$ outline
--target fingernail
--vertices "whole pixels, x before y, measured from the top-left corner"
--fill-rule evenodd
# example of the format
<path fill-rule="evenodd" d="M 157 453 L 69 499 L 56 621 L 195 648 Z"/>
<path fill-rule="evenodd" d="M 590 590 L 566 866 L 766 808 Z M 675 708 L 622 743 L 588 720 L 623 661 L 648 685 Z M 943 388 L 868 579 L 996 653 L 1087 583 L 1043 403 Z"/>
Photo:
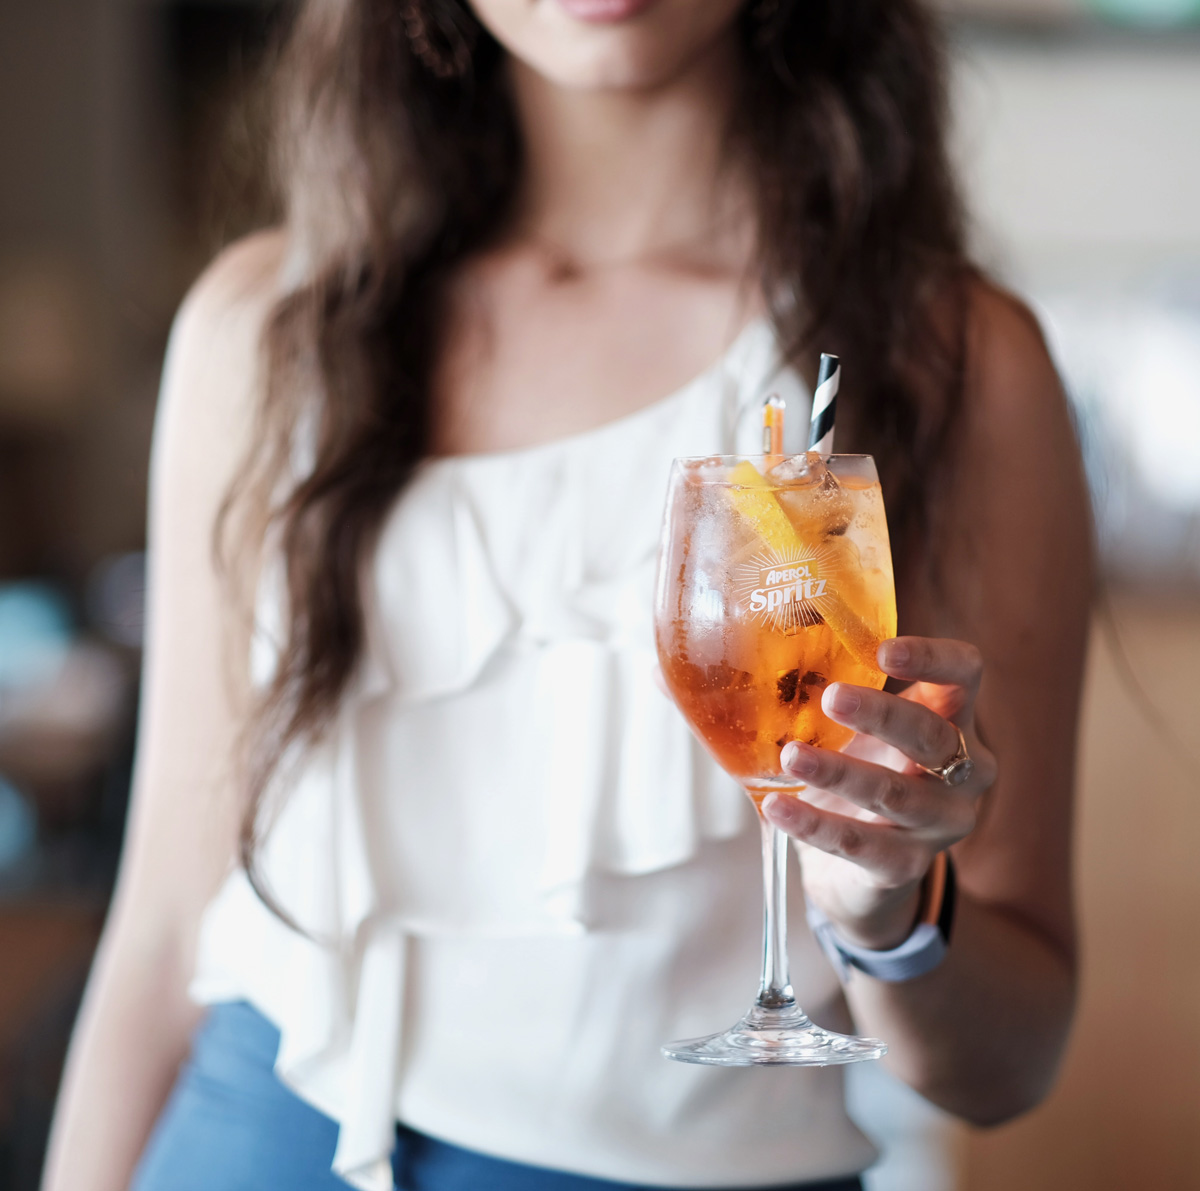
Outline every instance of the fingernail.
<path fill-rule="evenodd" d="M 762 809 L 765 816 L 777 826 L 793 834 L 806 833 L 812 826 L 812 816 L 807 805 L 795 796 L 771 793 L 763 800 Z"/>
<path fill-rule="evenodd" d="M 901 668 L 909 663 L 911 654 L 908 646 L 897 640 L 891 640 L 885 647 L 884 665 L 893 668 Z"/>
<path fill-rule="evenodd" d="M 829 708 L 833 713 L 844 716 L 852 714 L 858 710 L 861 704 L 861 699 L 858 693 L 851 687 L 839 683 L 827 689 L 826 696 L 829 700 Z"/>
<path fill-rule="evenodd" d="M 790 741 L 781 752 L 781 768 L 799 776 L 811 776 L 817 771 L 819 759 L 813 748 Z"/>

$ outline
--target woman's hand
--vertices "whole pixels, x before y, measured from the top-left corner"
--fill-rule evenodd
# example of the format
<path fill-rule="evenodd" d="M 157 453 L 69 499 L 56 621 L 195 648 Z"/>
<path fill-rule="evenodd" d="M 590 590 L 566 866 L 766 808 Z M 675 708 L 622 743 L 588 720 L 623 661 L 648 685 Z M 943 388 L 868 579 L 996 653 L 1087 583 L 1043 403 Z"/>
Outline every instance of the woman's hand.
<path fill-rule="evenodd" d="M 903 942 L 914 925 L 922 880 L 936 854 L 970 834 L 975 825 L 979 799 L 995 782 L 996 760 L 974 731 L 974 707 L 982 670 L 980 651 L 963 641 L 899 636 L 879 646 L 878 661 L 885 674 L 912 683 L 900 696 L 844 683 L 833 684 L 823 693 L 822 710 L 831 719 L 858 732 L 842 753 L 797 743 L 786 745 L 781 760 L 785 772 L 806 781 L 808 789 L 798 796 L 775 794 L 764 800 L 763 811 L 770 821 L 804 845 L 803 870 L 806 892 L 851 943 L 883 950 Z M 965 782 L 954 787 L 919 768 L 944 766 L 959 750 L 959 728 L 975 767 Z"/>

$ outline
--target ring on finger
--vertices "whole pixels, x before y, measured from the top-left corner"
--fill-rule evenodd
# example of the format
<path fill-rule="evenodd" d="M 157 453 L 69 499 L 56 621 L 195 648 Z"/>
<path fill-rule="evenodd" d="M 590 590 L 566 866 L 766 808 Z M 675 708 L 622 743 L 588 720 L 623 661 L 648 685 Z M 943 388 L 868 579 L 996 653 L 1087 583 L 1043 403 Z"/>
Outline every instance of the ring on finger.
<path fill-rule="evenodd" d="M 917 763 L 919 768 L 930 775 L 938 778 L 950 787 L 956 787 L 966 782 L 972 775 L 975 769 L 975 763 L 969 754 L 962 729 L 956 725 L 952 725 L 958 735 L 958 747 L 953 756 L 940 766 L 930 767 Z"/>

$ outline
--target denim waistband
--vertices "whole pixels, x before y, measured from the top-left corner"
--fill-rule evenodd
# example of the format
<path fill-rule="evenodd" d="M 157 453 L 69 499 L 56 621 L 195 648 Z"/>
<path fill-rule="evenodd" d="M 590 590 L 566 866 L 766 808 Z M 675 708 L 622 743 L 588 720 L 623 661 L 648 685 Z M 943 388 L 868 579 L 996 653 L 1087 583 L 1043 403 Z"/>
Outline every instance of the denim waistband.
<path fill-rule="evenodd" d="M 286 1187 L 291 1191 L 347 1191 L 347 1184 L 330 1172 L 338 1131 L 337 1123 L 295 1095 L 278 1080 L 273 1069 L 280 1038 L 277 1028 L 256 1009 L 242 1001 L 214 1005 L 194 1037 L 192 1050 L 151 1137 L 131 1186 L 131 1191 L 253 1191 L 266 1187 Z M 448 1143 L 398 1123 L 392 1161 L 396 1191 L 622 1191 L 665 1191 L 660 1187 L 623 1183 L 509 1161 Z M 863 1191 L 859 1178 L 773 1186 L 769 1191 Z"/>

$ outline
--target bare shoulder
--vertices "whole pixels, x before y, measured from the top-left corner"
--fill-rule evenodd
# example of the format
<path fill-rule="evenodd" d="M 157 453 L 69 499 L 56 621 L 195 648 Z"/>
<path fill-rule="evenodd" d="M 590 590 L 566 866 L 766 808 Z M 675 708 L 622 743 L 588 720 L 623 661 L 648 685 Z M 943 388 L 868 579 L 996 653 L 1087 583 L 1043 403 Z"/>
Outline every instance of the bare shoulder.
<path fill-rule="evenodd" d="M 179 310 L 172 333 L 171 350 L 212 367 L 228 364 L 242 366 L 257 353 L 260 336 L 271 308 L 281 292 L 279 279 L 285 248 L 284 234 L 278 230 L 267 230 L 242 239 L 222 251 L 191 288 Z"/>
<path fill-rule="evenodd" d="M 234 455 L 243 448 L 256 405 L 261 372 L 260 349 L 263 327 L 281 292 L 279 277 L 286 243 L 280 231 L 266 231 L 246 238 L 225 249 L 197 280 L 182 303 L 173 326 L 165 363 L 158 418 L 158 455 L 169 454 L 176 465 L 203 453 L 207 469 L 224 481 L 232 469 Z"/>
<path fill-rule="evenodd" d="M 278 232 L 249 237 L 226 249 L 193 285 L 175 320 L 167 350 L 155 423 L 150 472 L 150 539 L 152 551 L 152 583 L 165 605 L 183 608 L 202 591 L 218 590 L 211 544 L 225 501 L 250 452 L 259 409 L 263 375 L 260 346 L 263 327 L 281 290 L 279 276 L 285 240 Z"/>
<path fill-rule="evenodd" d="M 1074 442 L 1068 404 L 1039 323 L 1031 308 L 1015 295 L 986 280 L 978 280 L 970 291 L 967 327 L 967 362 L 966 383 L 968 424 L 998 447 L 1022 446 L 1026 454 L 1060 450 Z"/>
<path fill-rule="evenodd" d="M 279 276 L 286 246 L 285 235 L 281 229 L 268 229 L 249 235 L 225 248 L 211 263 L 192 286 L 180 310 L 179 322 L 189 327 L 214 329 L 233 318 L 241 320 L 263 318 L 279 291 Z"/>
<path fill-rule="evenodd" d="M 1004 546 L 1010 560 L 1042 548 L 1070 558 L 1078 576 L 1090 575 L 1092 535 L 1090 503 L 1073 413 L 1037 317 L 1026 302 L 985 278 L 976 278 L 961 299 L 965 307 L 965 351 L 960 422 L 952 439 L 951 482 L 940 499 L 946 524 L 954 527 L 962 538 Z"/>
<path fill-rule="evenodd" d="M 1064 546 L 1086 570 L 1091 538 L 1090 505 L 1072 410 L 1037 318 L 1025 302 L 988 281 L 975 282 L 968 301 L 963 420 L 957 474 L 963 513 L 1013 526 L 1026 534 L 1039 525 L 1044 535 Z"/>
<path fill-rule="evenodd" d="M 1087 577 L 1091 568 L 1091 510 L 1072 410 L 1037 318 L 1025 302 L 988 281 L 975 282 L 968 303 L 962 435 L 956 447 L 956 505 L 965 530 L 975 537 L 986 524 L 992 541 L 1003 545 L 1011 560 L 1043 551 L 1069 558 L 1078 576 Z"/>

